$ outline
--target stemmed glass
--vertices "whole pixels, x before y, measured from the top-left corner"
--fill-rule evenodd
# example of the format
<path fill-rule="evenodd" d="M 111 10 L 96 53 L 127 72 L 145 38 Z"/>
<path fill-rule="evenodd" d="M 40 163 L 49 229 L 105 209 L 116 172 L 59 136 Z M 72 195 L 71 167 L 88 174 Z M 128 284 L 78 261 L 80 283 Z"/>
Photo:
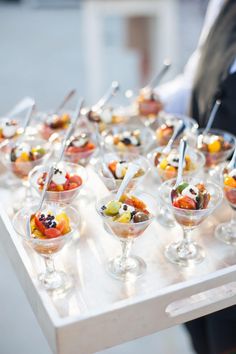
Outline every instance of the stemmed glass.
<path fill-rule="evenodd" d="M 150 213 L 148 220 L 137 223 L 127 223 L 115 222 L 112 218 L 104 216 L 102 212 L 102 207 L 115 198 L 116 193 L 114 192 L 106 197 L 98 201 L 96 205 L 96 209 L 101 218 L 112 234 L 116 236 L 120 242 L 122 251 L 121 255 L 111 259 L 107 265 L 107 269 L 111 276 L 119 280 L 125 281 L 128 280 L 134 280 L 139 277 L 145 272 L 146 268 L 146 264 L 142 258 L 130 254 L 133 243 L 135 239 L 143 234 L 146 229 L 151 223 L 155 217 L 156 205 L 156 200 L 150 195 L 146 193 L 142 192 L 135 192 L 131 194 L 143 201 L 147 206 Z"/>
<path fill-rule="evenodd" d="M 212 182 L 207 181 L 204 185 L 210 196 L 210 201 L 206 209 L 193 210 L 174 207 L 171 200 L 171 191 L 177 180 L 173 179 L 163 183 L 161 189 L 162 198 L 166 203 L 172 212 L 176 220 L 183 229 L 183 239 L 180 241 L 174 242 L 167 246 L 165 252 L 166 258 L 171 262 L 179 265 L 185 267 L 202 262 L 205 257 L 205 253 L 202 247 L 191 239 L 191 233 L 220 205 L 223 195 L 220 186 Z M 185 177 L 184 182 L 195 185 L 199 183 L 198 179 L 190 177 Z"/>
<path fill-rule="evenodd" d="M 32 214 L 37 205 L 32 204 L 31 206 L 19 210 L 15 215 L 13 219 L 13 226 L 15 230 L 29 246 L 33 249 L 44 259 L 45 267 L 45 272 L 40 273 L 38 277 L 44 288 L 50 291 L 55 291 L 58 293 L 63 293 L 72 287 L 72 280 L 69 275 L 62 271 L 56 271 L 54 263 L 54 258 L 70 240 L 78 227 L 79 222 L 80 222 L 77 210 L 70 206 L 61 203 L 58 206 L 61 212 L 65 213 L 69 217 L 70 223 L 71 231 L 64 235 L 53 238 L 40 238 L 34 237 L 28 235 L 27 224 L 29 218 Z M 55 205 L 50 203 L 44 203 L 44 207 L 48 210 L 55 208 Z"/>
<path fill-rule="evenodd" d="M 205 170 L 207 174 L 213 177 L 219 169 L 219 165 L 224 162 L 230 157 L 233 152 L 235 148 L 236 142 L 236 138 L 231 134 L 227 132 L 221 130 L 215 129 L 210 129 L 206 137 L 202 135 L 204 130 L 200 128 L 197 143 L 197 148 L 205 155 L 206 161 L 205 166 Z M 223 140 L 223 148 L 221 148 L 219 142 L 211 142 L 211 138 L 215 136 L 219 136 L 218 137 Z"/>
<path fill-rule="evenodd" d="M 17 140 L 16 142 L 12 140 L 7 142 L 1 146 L 0 151 L 0 157 L 3 164 L 11 174 L 13 176 L 17 178 L 22 184 L 25 188 L 26 194 L 24 198 L 24 202 L 32 202 L 31 194 L 29 186 L 28 176 L 30 171 L 36 166 L 44 163 L 50 156 L 50 143 L 42 139 L 37 138 L 32 136 L 28 136 L 21 142 L 19 138 L 19 144 L 24 143 L 32 149 L 35 148 L 43 149 L 44 153 L 39 157 L 34 160 L 23 159 L 21 160 L 16 159 L 16 161 L 12 161 L 11 156 L 13 148 L 17 146 Z M 22 200 L 18 198 L 18 200 L 14 206 L 16 209 L 22 206 Z"/>
<path fill-rule="evenodd" d="M 119 189 L 121 183 L 124 178 L 115 178 L 112 173 L 109 169 L 109 164 L 115 161 L 124 161 L 128 164 L 131 162 L 133 162 L 140 167 L 140 174 L 132 179 L 127 187 L 128 190 L 134 189 L 137 185 L 141 183 L 148 173 L 150 169 L 150 165 L 147 159 L 140 155 L 134 153 L 122 152 L 115 152 L 111 153 L 105 153 L 103 156 L 103 160 L 98 162 L 94 167 L 99 176 L 110 191 L 114 190 Z"/>
<path fill-rule="evenodd" d="M 152 169 L 161 183 L 176 177 L 177 175 L 178 167 L 176 168 L 163 169 L 162 166 L 156 166 L 156 158 L 157 154 L 162 154 L 164 147 L 158 147 L 153 150 L 148 154 L 148 158 L 153 168 Z M 184 169 L 182 174 L 185 176 L 192 176 L 198 174 L 202 169 L 205 163 L 205 158 L 203 154 L 195 149 L 193 149 L 188 147 L 186 154 L 190 159 L 192 168 L 188 170 Z M 157 217 L 160 224 L 166 227 L 170 227 L 170 228 L 175 226 L 175 220 L 168 206 L 165 202 L 162 197 L 163 194 L 161 193 L 162 187 L 162 183 L 158 188 L 160 198 L 161 206 L 160 211 Z M 177 153 L 177 149 L 173 148 L 170 153 Z"/>
<path fill-rule="evenodd" d="M 81 178 L 81 184 L 76 187 L 70 188 L 70 184 L 69 182 L 67 190 L 52 190 L 46 192 L 45 200 L 52 202 L 67 203 L 71 203 L 79 194 L 86 183 L 87 179 L 87 173 L 85 168 L 76 164 L 67 162 L 62 160 L 56 167 L 61 170 L 64 171 L 73 178 L 73 176 L 77 176 Z M 30 184 L 34 189 L 37 193 L 41 194 L 42 190 L 39 187 L 38 181 L 44 174 L 49 172 L 50 166 L 40 165 L 34 168 L 34 169 L 30 171 L 29 176 L 29 180 Z"/>
<path fill-rule="evenodd" d="M 227 244 L 234 245 L 236 245 L 236 180 L 235 183 L 235 187 L 230 186 L 230 185 L 225 183 L 226 181 L 224 177 L 223 177 L 221 182 L 223 185 L 224 196 L 228 203 L 232 209 L 232 216 L 230 221 L 225 223 L 222 223 L 218 225 L 215 231 L 215 234 L 216 238 L 223 242 Z"/>

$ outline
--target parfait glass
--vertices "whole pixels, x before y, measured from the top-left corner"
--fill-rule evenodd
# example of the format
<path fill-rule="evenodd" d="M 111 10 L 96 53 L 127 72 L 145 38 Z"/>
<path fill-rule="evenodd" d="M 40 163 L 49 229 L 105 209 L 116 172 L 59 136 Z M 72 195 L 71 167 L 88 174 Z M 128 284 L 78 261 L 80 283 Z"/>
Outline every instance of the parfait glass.
<path fill-rule="evenodd" d="M 135 192 L 131 194 L 142 200 L 146 204 L 149 211 L 150 215 L 149 219 L 145 221 L 137 223 L 127 223 L 115 222 L 112 217 L 105 216 L 102 212 L 102 207 L 110 201 L 115 199 L 116 192 L 114 192 L 106 197 L 98 201 L 96 205 L 96 209 L 98 213 L 107 227 L 114 236 L 119 240 L 121 247 L 121 254 L 117 256 L 109 261 L 106 267 L 108 272 L 113 278 L 124 281 L 134 280 L 139 277 L 142 276 L 146 269 L 146 264 L 142 258 L 134 255 L 130 255 L 132 246 L 136 238 L 142 235 L 146 229 L 151 223 L 155 219 L 156 206 L 156 202 L 155 198 L 148 194 L 143 192 Z"/>
<path fill-rule="evenodd" d="M 222 223 L 218 225 L 215 231 L 215 235 L 217 239 L 227 244 L 236 246 L 236 188 L 231 187 L 227 185 L 223 184 L 223 186 L 224 196 L 230 206 L 232 210 L 232 216 L 230 221 L 225 223 Z"/>
<path fill-rule="evenodd" d="M 105 150 L 112 152 L 116 151 L 129 152 L 143 155 L 143 154 L 147 153 L 154 142 L 155 141 L 155 137 L 153 132 L 150 128 L 146 127 L 141 123 L 135 123 L 137 124 L 130 123 L 122 125 L 115 125 L 110 128 L 103 131 L 101 135 L 101 141 L 103 144 Z M 138 133 L 140 140 L 140 144 L 136 146 L 134 145 L 128 145 L 124 144 L 116 143 L 116 138 L 126 133 L 134 133 Z"/>
<path fill-rule="evenodd" d="M 227 149 L 218 151 L 214 151 L 214 145 L 211 152 L 206 148 L 206 144 L 202 143 L 203 133 L 204 129 L 199 129 L 199 133 L 197 143 L 197 147 L 205 156 L 206 160 L 205 167 L 205 171 L 207 175 L 209 175 L 214 178 L 219 170 L 219 168 L 223 162 L 225 162 L 232 154 L 235 148 L 236 144 L 236 138 L 231 134 L 227 132 L 217 129 L 210 129 L 207 135 L 207 137 L 216 136 L 220 136 L 218 137 L 223 138 L 224 141 L 227 145 Z"/>
<path fill-rule="evenodd" d="M 0 151 L 0 158 L 3 164 L 7 170 L 10 174 L 10 178 L 16 178 L 22 185 L 25 189 L 25 194 L 23 198 L 17 198 L 13 206 L 15 210 L 19 209 L 22 205 L 23 201 L 26 203 L 32 203 L 32 197 L 28 177 L 31 170 L 37 165 L 45 163 L 50 156 L 50 148 L 51 144 L 43 139 L 37 138 L 33 136 L 28 136 L 21 142 L 27 144 L 32 148 L 39 147 L 43 148 L 45 151 L 44 155 L 36 159 L 31 161 L 27 160 L 23 161 L 11 161 L 11 152 L 13 148 L 17 145 L 17 140 L 16 142 L 12 140 L 7 142 L 1 146 Z M 19 138 L 19 143 L 22 141 Z"/>
<path fill-rule="evenodd" d="M 175 168 L 169 169 L 163 169 L 155 164 L 157 154 L 162 154 L 164 147 L 157 147 L 148 154 L 148 158 L 152 167 L 153 172 L 161 183 L 174 178 L 177 176 L 178 168 L 174 169 Z M 188 170 L 183 170 L 183 176 L 193 176 L 199 174 L 202 170 L 205 163 L 205 158 L 203 154 L 196 149 L 188 147 L 186 153 L 190 158 L 192 168 Z M 177 225 L 168 205 L 162 197 L 163 196 L 162 189 L 162 184 L 158 187 L 158 191 L 160 198 L 160 202 L 161 204 L 159 213 L 157 217 L 160 224 L 166 227 L 172 228 Z M 178 152 L 174 147 L 170 152 Z"/>
<path fill-rule="evenodd" d="M 82 184 L 75 188 L 66 190 L 59 190 L 47 191 L 45 199 L 50 202 L 61 203 L 71 203 L 79 194 L 84 187 L 86 183 L 87 179 L 87 173 L 85 168 L 76 164 L 67 162 L 62 160 L 56 167 L 72 176 L 78 176 L 82 179 Z M 38 183 L 38 179 L 43 176 L 44 173 L 48 173 L 50 166 L 42 165 L 39 165 L 29 172 L 29 180 L 30 184 L 37 193 L 40 194 L 43 192 Z"/>
<path fill-rule="evenodd" d="M 15 215 L 13 219 L 13 226 L 16 232 L 21 236 L 23 241 L 33 249 L 38 254 L 43 258 L 45 265 L 45 271 L 38 274 L 38 278 L 44 288 L 49 291 L 53 291 L 59 294 L 63 293 L 71 288 L 73 283 L 71 276 L 63 271 L 56 270 L 54 262 L 54 258 L 71 239 L 74 233 L 77 229 L 80 221 L 79 219 L 78 212 L 72 207 L 61 203 L 59 205 L 60 211 L 66 213 L 70 221 L 71 231 L 64 235 L 53 238 L 39 238 L 28 235 L 27 225 L 28 221 L 34 210 L 37 210 L 37 205 L 33 204 L 30 206 L 19 210 Z M 50 203 L 44 203 L 44 206 L 49 210 L 55 208 L 54 204 Z"/>
<path fill-rule="evenodd" d="M 163 183 L 161 189 L 162 197 L 172 212 L 176 220 L 183 230 L 183 236 L 182 240 L 171 243 L 166 247 L 165 254 L 166 258 L 171 262 L 180 266 L 187 267 L 202 262 L 205 257 L 205 251 L 199 244 L 192 240 L 191 233 L 219 206 L 222 200 L 223 195 L 220 186 L 212 182 L 208 181 L 204 184 L 211 197 L 208 205 L 206 209 L 193 210 L 174 207 L 171 200 L 171 191 L 177 180 L 173 179 Z M 196 185 L 200 180 L 192 177 L 187 177 L 183 180 L 190 184 Z"/>
<path fill-rule="evenodd" d="M 123 179 L 121 178 L 114 178 L 112 174 L 109 170 L 108 165 L 114 161 L 125 161 L 128 163 L 132 162 L 139 166 L 141 172 L 139 176 L 132 178 L 127 187 L 127 191 L 133 189 L 138 186 L 137 185 L 141 183 L 147 175 L 150 169 L 150 165 L 148 160 L 144 157 L 140 155 L 134 153 L 122 152 L 115 152 L 111 153 L 105 153 L 103 156 L 103 160 L 98 162 L 94 167 L 98 175 L 104 183 L 107 188 L 111 191 L 116 189 L 118 190 Z"/>
<path fill-rule="evenodd" d="M 184 135 L 187 140 L 189 146 L 195 146 L 196 139 L 198 126 L 197 122 L 192 118 L 186 116 L 173 113 L 174 114 L 169 114 L 163 111 L 159 113 L 157 119 L 149 127 L 155 132 L 156 142 L 158 146 L 166 146 L 168 143 L 173 133 L 175 127 L 181 120 L 184 124 L 184 128 L 183 132 L 179 137 L 177 141 L 179 141 Z"/>

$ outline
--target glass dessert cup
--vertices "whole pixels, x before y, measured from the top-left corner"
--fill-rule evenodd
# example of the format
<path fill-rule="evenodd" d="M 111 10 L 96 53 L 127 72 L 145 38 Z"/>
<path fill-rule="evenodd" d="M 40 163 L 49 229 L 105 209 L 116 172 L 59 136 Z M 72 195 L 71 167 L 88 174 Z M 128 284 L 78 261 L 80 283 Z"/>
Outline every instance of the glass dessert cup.
<path fill-rule="evenodd" d="M 43 258 L 45 265 L 45 272 L 39 273 L 38 278 L 42 285 L 46 290 L 56 292 L 57 294 L 61 294 L 69 290 L 73 284 L 71 276 L 62 271 L 57 271 L 55 268 L 54 259 L 55 257 L 71 239 L 80 222 L 78 212 L 71 206 L 60 204 L 60 210 L 66 213 L 70 220 L 71 231 L 69 233 L 54 238 L 42 239 L 27 236 L 27 223 L 29 218 L 39 205 L 33 204 L 29 207 L 23 208 L 16 213 L 13 219 L 13 226 L 16 232 L 21 236 L 23 241 L 33 249 L 38 254 Z M 54 207 L 54 205 L 50 203 L 44 203 L 44 207 Z"/>
<path fill-rule="evenodd" d="M 206 159 L 205 168 L 206 173 L 209 173 L 210 175 L 214 177 L 214 176 L 219 170 L 219 165 L 224 162 L 230 157 L 233 152 L 235 148 L 236 141 L 235 137 L 231 134 L 227 132 L 221 130 L 215 129 L 210 129 L 209 133 L 207 134 L 210 136 L 218 136 L 221 138 L 223 138 L 224 142 L 228 144 L 228 149 L 219 151 L 215 151 L 213 150 L 217 150 L 217 146 L 212 145 L 211 150 L 210 152 L 205 145 L 207 144 L 201 144 L 201 138 L 203 131 L 204 130 L 200 128 L 198 137 L 197 148 L 204 154 Z"/>
<path fill-rule="evenodd" d="M 153 150 L 148 154 L 148 158 L 151 164 L 153 171 L 156 175 L 159 181 L 162 183 L 173 178 L 177 177 L 178 168 L 165 170 L 159 167 L 155 166 L 155 157 L 157 153 L 162 153 L 163 147 L 158 147 Z M 186 153 L 187 156 L 189 156 L 191 161 L 194 168 L 188 170 L 184 170 L 183 175 L 186 176 L 193 176 L 199 173 L 202 169 L 205 163 L 205 158 L 203 154 L 196 149 L 193 149 L 188 147 Z M 162 204 L 157 218 L 159 223 L 163 226 L 170 228 L 174 227 L 176 224 L 174 217 L 165 201 L 162 197 L 162 185 L 160 185 L 158 189 L 159 194 L 161 203 Z M 174 148 L 172 151 L 176 151 Z"/>
<path fill-rule="evenodd" d="M 211 197 L 208 205 L 206 209 L 192 210 L 173 207 L 170 194 L 176 180 L 172 179 L 163 183 L 161 189 L 162 199 L 166 201 L 166 203 L 172 212 L 176 220 L 183 230 L 183 239 L 180 241 L 174 242 L 167 246 L 165 252 L 165 257 L 172 263 L 180 265 L 178 266 L 186 267 L 201 263 L 205 257 L 205 253 L 203 248 L 191 239 L 191 232 L 197 228 L 208 216 L 212 214 L 215 209 L 219 206 L 222 200 L 222 192 L 220 186 L 212 182 L 208 181 L 204 184 Z M 186 177 L 183 181 L 195 185 L 200 182 L 198 178 Z"/>
<path fill-rule="evenodd" d="M 22 127 L 22 120 L 21 120 L 18 118 L 10 119 L 6 117 L 0 117 L 0 148 L 5 141 L 14 139 L 15 140 L 19 137 L 22 132 L 23 128 Z"/>
<path fill-rule="evenodd" d="M 30 172 L 34 167 L 39 165 L 45 163 L 50 156 L 50 143 L 42 139 L 36 138 L 32 136 L 28 136 L 21 142 L 27 144 L 30 148 L 39 147 L 43 148 L 45 152 L 42 156 L 34 160 L 22 161 L 14 161 L 16 162 L 11 161 L 11 153 L 12 149 L 16 146 L 17 141 L 10 140 L 3 145 L 0 149 L 0 154 L 1 160 L 3 164 L 6 168 L 9 174 L 9 178 L 13 180 L 13 187 L 14 185 L 14 179 L 19 181 L 25 189 L 25 196 L 23 199 L 17 197 L 17 201 L 13 206 L 16 210 L 20 207 L 22 207 L 22 204 L 28 203 L 32 203 L 32 198 L 30 189 L 30 185 L 28 180 L 28 176 Z"/>
<path fill-rule="evenodd" d="M 48 202 L 63 203 L 71 203 L 79 194 L 83 188 L 86 183 L 87 179 L 87 173 L 84 167 L 71 163 L 65 161 L 61 161 L 57 166 L 60 170 L 66 171 L 70 175 L 74 176 L 75 175 L 79 176 L 82 180 L 82 184 L 72 189 L 64 190 L 46 191 L 46 199 Z M 40 194 L 42 193 L 42 189 L 38 188 L 41 186 L 38 183 L 39 178 L 42 177 L 43 174 L 48 172 L 51 166 L 40 165 L 31 170 L 29 176 L 29 180 L 30 184 L 37 193 Z"/>
<path fill-rule="evenodd" d="M 102 206 L 106 204 L 110 201 L 114 199 L 116 192 L 114 192 L 106 197 L 98 201 L 96 205 L 96 209 L 98 213 L 102 219 L 105 225 L 108 229 L 120 242 L 122 251 L 121 255 L 118 256 L 110 260 L 107 265 L 106 268 L 109 274 L 114 278 L 123 281 L 131 281 L 143 275 L 146 269 L 146 264 L 142 258 L 130 254 L 133 242 L 137 237 L 141 236 L 154 219 L 156 210 L 156 202 L 155 198 L 150 195 L 143 192 L 136 192 L 131 194 L 142 200 L 146 204 L 148 209 L 150 213 L 149 219 L 145 221 L 137 223 L 127 223 L 115 222 L 112 218 L 104 216 L 101 211 Z"/>
<path fill-rule="evenodd" d="M 104 131 L 101 136 L 102 141 L 106 150 L 112 152 L 116 151 L 129 152 L 139 154 L 145 154 L 149 149 L 155 140 L 154 134 L 152 130 L 140 123 L 134 124 L 129 124 L 124 125 L 115 125 L 109 129 Z M 131 134 L 136 134 L 138 138 L 138 145 L 128 144 L 124 143 L 120 141 L 120 137 L 124 138 L 124 134 L 128 135 Z"/>
<path fill-rule="evenodd" d="M 99 176 L 102 180 L 106 187 L 111 191 L 118 190 L 122 182 L 123 178 L 119 178 L 112 177 L 112 173 L 108 175 L 108 171 L 104 171 L 103 165 L 104 163 L 109 171 L 108 164 L 114 161 L 120 161 L 133 162 L 139 166 L 143 173 L 138 176 L 133 178 L 128 185 L 126 189 L 130 191 L 139 185 L 147 175 L 150 169 L 150 165 L 147 159 L 140 155 L 134 153 L 122 152 L 114 152 L 112 153 L 105 153 L 103 157 L 103 162 L 99 161 L 94 167 Z"/>
<path fill-rule="evenodd" d="M 236 187 L 234 188 L 224 184 L 223 186 L 224 196 L 228 203 L 232 209 L 232 216 L 230 221 L 228 222 L 219 224 L 216 228 L 215 233 L 216 238 L 221 241 L 227 244 L 231 245 L 236 246 Z"/>
<path fill-rule="evenodd" d="M 50 138 L 54 135 L 56 136 L 60 136 L 64 134 L 70 123 L 70 120 L 72 112 L 68 110 L 64 111 L 61 111 L 55 114 L 53 111 L 45 112 L 38 112 L 37 116 L 41 123 L 38 125 L 38 129 L 39 133 L 42 138 L 47 140 Z M 50 124 L 46 122 L 49 121 L 53 115 L 60 117 L 64 117 L 64 124 L 59 124 L 57 127 L 57 124 Z"/>
<path fill-rule="evenodd" d="M 173 133 L 174 128 L 177 123 L 178 125 L 180 121 L 183 121 L 185 125 L 185 128 L 183 132 L 179 137 L 177 141 L 179 141 L 184 135 L 187 139 L 190 146 L 194 146 L 195 144 L 197 133 L 198 125 L 196 121 L 192 118 L 183 115 L 175 114 L 169 114 L 163 111 L 162 111 L 151 125 L 150 128 L 155 131 L 155 135 L 158 146 L 166 146 L 168 143 Z"/>

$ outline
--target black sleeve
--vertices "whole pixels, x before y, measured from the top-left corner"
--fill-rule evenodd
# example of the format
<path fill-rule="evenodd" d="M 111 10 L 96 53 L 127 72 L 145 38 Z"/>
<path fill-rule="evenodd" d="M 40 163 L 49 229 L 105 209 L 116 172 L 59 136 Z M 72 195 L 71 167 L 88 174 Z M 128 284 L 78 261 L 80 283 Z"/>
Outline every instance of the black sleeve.
<path fill-rule="evenodd" d="M 228 76 L 221 84 L 217 96 L 222 99 L 222 103 L 220 107 L 214 122 L 213 127 L 224 130 L 236 135 L 236 72 Z"/>

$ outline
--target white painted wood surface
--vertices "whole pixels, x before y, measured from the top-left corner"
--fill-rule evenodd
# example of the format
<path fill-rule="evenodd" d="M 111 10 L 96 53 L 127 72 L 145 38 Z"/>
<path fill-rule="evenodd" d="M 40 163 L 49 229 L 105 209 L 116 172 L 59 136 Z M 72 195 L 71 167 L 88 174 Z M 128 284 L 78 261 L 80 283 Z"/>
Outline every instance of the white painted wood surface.
<path fill-rule="evenodd" d="M 80 240 L 76 234 L 76 238 L 59 254 L 55 265 L 73 274 L 75 282 L 74 290 L 64 298 L 53 298 L 45 291 L 41 287 L 37 279 L 37 274 L 42 266 L 41 258 L 24 245 L 20 237 L 15 233 L 8 213 L 12 196 L 7 190 L 1 189 L 0 225 L 1 241 L 14 267 L 23 288 L 53 351 L 59 354 L 90 354 L 109 347 L 140 337 L 230 306 L 236 303 L 236 249 L 219 243 L 213 236 L 213 229 L 219 221 L 227 219 L 230 210 L 224 205 L 224 215 L 222 215 L 222 209 L 204 222 L 195 236 L 207 252 L 207 258 L 203 263 L 190 269 L 181 269 L 167 262 L 163 255 L 164 248 L 169 242 L 182 236 L 180 226 L 167 231 L 155 221 L 141 238 L 137 240 L 133 251 L 145 259 L 147 266 L 147 273 L 134 283 L 124 283 L 111 279 L 104 269 L 104 265 L 108 258 L 119 252 L 119 244 L 116 239 L 104 231 L 103 225 L 94 208 L 95 199 L 107 193 L 103 185 L 93 171 L 89 168 L 89 179 L 87 187 L 79 198 L 78 206 L 83 222 L 80 228 Z M 155 185 L 146 182 L 145 186 L 155 192 Z"/>

